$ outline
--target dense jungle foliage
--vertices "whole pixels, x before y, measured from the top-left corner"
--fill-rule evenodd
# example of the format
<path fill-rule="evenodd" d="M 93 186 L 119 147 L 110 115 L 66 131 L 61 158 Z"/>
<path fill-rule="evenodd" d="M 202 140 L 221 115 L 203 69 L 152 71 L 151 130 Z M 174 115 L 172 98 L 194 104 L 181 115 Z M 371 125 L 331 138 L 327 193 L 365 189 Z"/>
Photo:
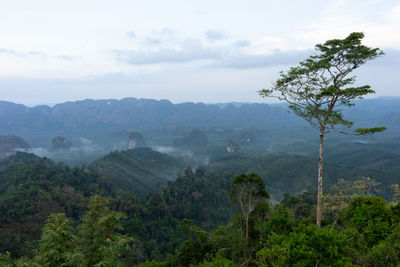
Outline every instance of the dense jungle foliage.
<path fill-rule="evenodd" d="M 213 229 L 220 223 L 228 222 L 231 212 L 230 203 L 226 191 L 229 187 L 229 180 L 217 174 L 207 173 L 204 168 L 200 168 L 194 173 L 190 168 L 185 171 L 174 181 L 169 181 L 161 191 L 151 193 L 144 199 L 139 199 L 131 188 L 122 183 L 112 175 L 106 177 L 103 173 L 97 173 L 91 168 L 83 168 L 71 167 L 26 153 L 17 153 L 16 155 L 0 161 L 0 209 L 1 213 L 0 222 L 0 252 L 10 251 L 14 258 L 24 255 L 32 256 L 46 218 L 52 213 L 64 213 L 75 223 L 83 213 L 91 195 L 98 194 L 108 198 L 113 209 L 123 212 L 127 215 L 127 220 L 123 222 L 125 231 L 139 240 L 141 254 L 143 259 L 148 258 L 161 259 L 168 253 L 173 252 L 186 237 L 181 232 L 179 226 L 180 220 L 191 217 L 207 229 Z M 140 154 L 143 162 L 150 152 L 146 149 L 139 149 L 134 152 L 120 152 L 122 157 L 127 154 Z M 164 160 L 164 164 L 171 164 L 171 158 L 158 152 L 153 152 Z M 143 173 L 143 166 L 138 169 L 132 168 L 133 177 Z M 149 168 L 150 174 L 156 172 L 157 168 Z M 110 154 L 111 158 L 118 158 L 115 152 Z M 149 167 L 151 162 L 148 158 L 146 167 Z M 152 161 L 158 161 L 156 156 Z M 120 164 L 118 160 L 116 167 Z"/>
<path fill-rule="evenodd" d="M 273 170 L 274 163 L 291 178 L 296 176 L 287 170 L 297 171 L 308 168 L 300 156 L 266 156 L 254 162 L 240 154 L 194 171 L 190 168 L 183 170 L 175 181 L 169 181 L 158 191 L 151 192 L 144 198 L 138 198 L 126 185 L 91 168 L 71 167 L 26 153 L 19 153 L 0 161 L 0 204 L 1 266 L 191 266 L 397 266 L 400 253 L 400 223 L 399 186 L 379 182 L 367 177 L 354 177 L 348 180 L 332 179 L 330 188 L 324 192 L 324 206 L 323 227 L 319 230 L 315 225 L 315 191 L 309 190 L 300 194 L 284 194 L 281 202 L 271 202 L 270 197 L 273 181 Z M 133 154 L 146 158 L 151 151 L 139 149 L 135 151 L 114 152 L 108 156 L 113 159 Z M 246 174 L 234 175 L 233 164 Z M 375 196 L 386 192 L 387 199 Z M 169 157 L 158 156 L 168 164 Z M 348 167 L 350 178 L 355 171 Z M 263 171 L 261 165 L 272 166 Z M 281 191 L 290 192 L 291 185 Z M 260 170 L 260 176 L 252 171 Z M 224 160 L 230 163 L 223 167 Z M 282 177 L 286 175 L 280 174 L 275 177 Z M 238 158 L 237 164 L 232 160 Z"/>

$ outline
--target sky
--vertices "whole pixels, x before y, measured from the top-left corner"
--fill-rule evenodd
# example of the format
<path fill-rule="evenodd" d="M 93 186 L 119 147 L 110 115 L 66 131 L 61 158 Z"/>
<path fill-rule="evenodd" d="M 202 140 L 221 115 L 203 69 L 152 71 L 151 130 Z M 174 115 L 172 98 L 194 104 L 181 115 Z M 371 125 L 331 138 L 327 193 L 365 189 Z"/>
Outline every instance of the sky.
<path fill-rule="evenodd" d="M 86 99 L 118 99 L 129 97 L 159 99 L 168 99 L 174 103 L 189 102 L 219 103 L 226 102 L 269 102 L 258 95 L 257 90 L 270 87 L 279 76 L 279 71 L 288 69 L 313 53 L 315 45 L 336 38 L 344 38 L 351 32 L 365 32 L 364 44 L 382 49 L 386 55 L 364 65 L 356 73 L 359 84 L 370 84 L 378 96 L 400 96 L 399 84 L 400 70 L 400 0 L 337 0 L 315 1 L 226 0 L 149 0 L 145 1 L 131 0 L 58 0 L 14 0 L 3 2 L 0 11 L 0 99 L 30 106 Z"/>

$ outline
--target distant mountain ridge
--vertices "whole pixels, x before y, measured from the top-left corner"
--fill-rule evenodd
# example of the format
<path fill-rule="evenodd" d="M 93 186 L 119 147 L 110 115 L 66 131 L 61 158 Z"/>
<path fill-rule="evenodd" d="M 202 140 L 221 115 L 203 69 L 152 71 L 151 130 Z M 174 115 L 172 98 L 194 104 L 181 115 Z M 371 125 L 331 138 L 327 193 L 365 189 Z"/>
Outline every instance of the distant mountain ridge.
<path fill-rule="evenodd" d="M 297 118 L 280 107 L 272 107 L 266 104 L 244 104 L 239 107 L 231 104 L 222 109 L 216 105 L 208 105 L 200 103 L 192 103 L 174 104 L 167 100 L 159 100 L 127 98 L 120 100 L 85 100 L 58 104 L 52 107 L 44 106 L 29 107 L 19 104 L 15 104 L 10 102 L 0 101 L 0 134 L 13 134 L 22 137 L 34 146 L 40 138 L 41 145 L 48 143 L 45 139 L 49 140 L 55 136 L 64 136 L 68 138 L 72 136 L 88 136 L 109 134 L 118 130 L 185 126 L 199 127 L 222 126 L 248 127 L 275 123 L 280 124 L 284 121 L 294 123 L 304 123 Z"/>
<path fill-rule="evenodd" d="M 211 105 L 200 103 L 190 103 L 174 104 L 167 100 L 138 99 L 134 98 L 125 98 L 121 100 L 106 99 L 104 100 L 92 100 L 88 99 L 74 102 L 67 102 L 50 107 L 48 106 L 38 106 L 30 108 L 20 104 L 15 104 L 10 102 L 0 101 L 0 125 L 12 128 L 22 127 L 22 123 L 27 123 L 31 126 L 37 127 L 56 126 L 60 126 L 77 128 L 97 124 L 129 124 L 137 127 L 144 126 L 154 126 L 189 125 L 200 126 L 205 124 L 214 123 L 217 125 L 224 124 L 244 123 L 246 122 L 250 125 L 264 121 L 276 121 L 282 118 L 288 118 L 286 112 L 280 107 L 272 107 L 267 104 L 243 104 L 239 107 L 233 104 L 229 104 L 221 109 L 218 104 Z"/>
<path fill-rule="evenodd" d="M 218 104 L 188 103 L 174 104 L 167 100 L 138 99 L 134 98 L 125 98 L 121 100 L 106 99 L 102 100 L 92 100 L 88 99 L 80 101 L 58 104 L 52 107 L 44 106 L 29 107 L 19 104 L 15 104 L 10 102 L 0 101 L 0 134 L 14 134 L 22 137 L 30 143 L 32 136 L 51 138 L 58 135 L 67 136 L 84 136 L 92 134 L 101 134 L 122 129 L 132 129 L 186 126 L 193 127 L 268 127 L 272 125 L 285 125 L 289 126 L 306 125 L 306 122 L 292 114 L 287 112 L 284 105 L 252 104 L 246 104 L 236 105 L 231 103 L 225 106 Z M 392 124 L 398 128 L 397 114 L 400 114 L 400 98 L 376 98 L 361 101 L 347 113 L 349 118 L 354 120 L 361 125 L 377 126 L 376 123 L 385 125 Z"/>

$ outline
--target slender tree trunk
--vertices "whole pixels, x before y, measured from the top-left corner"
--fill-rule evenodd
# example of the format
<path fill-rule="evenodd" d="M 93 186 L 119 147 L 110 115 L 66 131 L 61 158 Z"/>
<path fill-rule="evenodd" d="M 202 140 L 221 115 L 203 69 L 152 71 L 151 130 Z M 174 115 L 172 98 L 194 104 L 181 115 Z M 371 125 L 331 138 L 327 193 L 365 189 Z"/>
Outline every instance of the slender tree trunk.
<path fill-rule="evenodd" d="M 249 214 L 246 214 L 245 221 L 245 225 L 246 229 L 245 230 L 245 242 L 246 250 L 248 245 L 249 231 L 249 223 L 248 225 L 249 219 Z"/>
<path fill-rule="evenodd" d="M 319 159 L 318 178 L 318 187 L 317 206 L 317 210 L 316 223 L 319 229 L 320 227 L 321 229 L 322 208 L 322 186 L 323 166 L 323 149 L 324 133 L 325 133 L 323 129 L 321 129 L 320 134 L 320 140 L 319 155 Z"/>

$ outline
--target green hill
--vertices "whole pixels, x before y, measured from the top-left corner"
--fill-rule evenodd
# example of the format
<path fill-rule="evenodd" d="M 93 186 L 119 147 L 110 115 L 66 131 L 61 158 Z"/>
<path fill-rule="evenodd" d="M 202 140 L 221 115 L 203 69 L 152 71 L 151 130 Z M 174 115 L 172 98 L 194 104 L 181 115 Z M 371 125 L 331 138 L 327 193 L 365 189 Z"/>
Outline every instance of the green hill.
<path fill-rule="evenodd" d="M 183 164 L 172 157 L 162 153 L 153 150 L 149 148 L 142 147 L 130 150 L 113 152 L 96 161 L 87 167 L 92 170 L 107 178 L 115 185 L 119 188 L 132 192 L 137 196 L 141 197 L 145 197 L 148 193 L 157 191 L 161 185 L 165 185 L 169 181 L 174 180 L 180 172 L 182 172 L 184 168 Z"/>

